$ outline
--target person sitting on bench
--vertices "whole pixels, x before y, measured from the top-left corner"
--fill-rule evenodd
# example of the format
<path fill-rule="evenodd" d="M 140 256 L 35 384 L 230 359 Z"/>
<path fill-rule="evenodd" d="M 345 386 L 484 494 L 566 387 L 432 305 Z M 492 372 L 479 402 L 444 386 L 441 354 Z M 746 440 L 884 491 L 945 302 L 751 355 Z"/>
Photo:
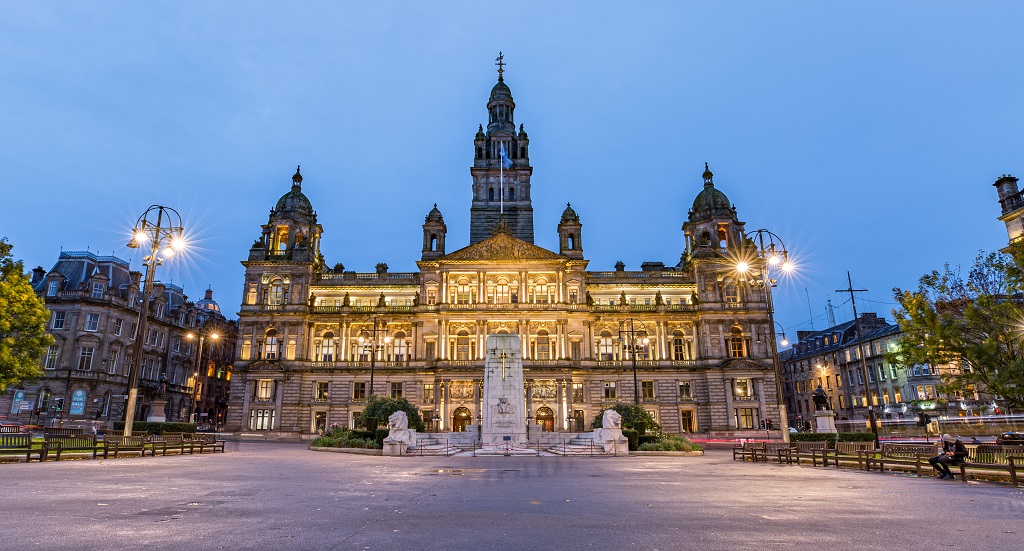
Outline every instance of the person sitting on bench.
<path fill-rule="evenodd" d="M 947 433 L 942 436 L 943 445 L 941 454 L 937 456 L 930 458 L 929 463 L 941 474 L 936 478 L 943 479 L 954 479 L 955 477 L 948 466 L 953 465 L 958 465 L 965 460 L 968 455 L 967 451 L 960 439 L 954 437 Z"/>

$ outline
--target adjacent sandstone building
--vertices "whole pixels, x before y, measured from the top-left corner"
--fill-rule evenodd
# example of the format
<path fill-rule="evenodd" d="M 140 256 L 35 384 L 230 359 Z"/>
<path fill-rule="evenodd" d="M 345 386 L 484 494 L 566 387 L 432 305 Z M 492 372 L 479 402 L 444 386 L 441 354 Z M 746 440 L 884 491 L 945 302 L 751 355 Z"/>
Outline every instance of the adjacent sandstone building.
<path fill-rule="evenodd" d="M 743 223 L 707 168 L 679 236 L 665 236 L 667 257 L 683 256 L 676 266 L 646 261 L 639 271 L 627 271 L 620 262 L 614 271 L 587 271 L 582 218 L 568 204 L 559 220 L 545 223 L 560 236 L 558 251 L 535 246 L 529 143 L 523 124 L 515 125 L 512 93 L 500 74 L 487 102 L 488 124 L 479 128 L 473 141 L 472 198 L 469 235 L 460 248 L 451 247 L 442 213 L 434 206 L 425 217 L 418 271 L 393 274 L 384 263 L 371 272 L 349 271 L 325 261 L 321 227 L 297 169 L 287 192 L 277 202 L 244 261 L 245 279 L 227 429 L 291 436 L 311 434 L 330 424 L 350 426 L 370 393 L 405 397 L 418 406 L 431 429 L 461 431 L 479 422 L 486 336 L 504 333 L 520 335 L 526 380 L 527 420 L 536 431 L 583 430 L 600 411 L 617 402 L 641 402 L 671 433 L 691 433 L 707 438 L 766 435 L 757 429 L 764 419 L 782 427 L 764 290 L 748 284 L 735 273 L 736 252 L 746 245 Z"/>

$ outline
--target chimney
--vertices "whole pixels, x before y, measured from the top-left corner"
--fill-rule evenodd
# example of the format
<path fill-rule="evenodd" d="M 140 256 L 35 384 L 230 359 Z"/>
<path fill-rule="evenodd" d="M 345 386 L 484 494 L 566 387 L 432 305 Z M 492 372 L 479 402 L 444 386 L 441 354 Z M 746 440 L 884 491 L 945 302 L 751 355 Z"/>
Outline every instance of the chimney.
<path fill-rule="evenodd" d="M 47 272 L 40 266 L 38 266 L 32 270 L 31 283 L 33 286 L 43 280 Z"/>

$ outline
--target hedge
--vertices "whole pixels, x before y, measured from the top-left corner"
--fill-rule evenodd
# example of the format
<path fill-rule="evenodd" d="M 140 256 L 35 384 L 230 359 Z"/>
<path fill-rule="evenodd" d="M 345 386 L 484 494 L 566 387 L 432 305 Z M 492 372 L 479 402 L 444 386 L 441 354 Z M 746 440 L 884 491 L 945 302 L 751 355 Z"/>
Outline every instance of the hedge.
<path fill-rule="evenodd" d="M 790 434 L 790 441 L 795 442 L 809 442 L 828 441 L 834 446 L 838 436 L 838 441 L 847 442 L 870 442 L 875 440 L 875 435 L 871 432 L 851 432 L 829 433 L 813 433 L 804 432 L 800 433 L 794 433 Z"/>
<path fill-rule="evenodd" d="M 174 422 L 147 422 L 135 421 L 133 424 L 133 431 L 145 431 L 150 434 L 162 434 L 166 432 L 173 433 L 195 433 L 197 429 L 196 425 L 192 423 Z M 123 431 L 125 422 L 121 421 L 115 421 L 113 427 L 113 432 Z"/>
<path fill-rule="evenodd" d="M 623 436 L 627 438 L 628 442 L 628 451 L 637 451 L 639 447 L 639 433 L 637 430 L 629 429 L 622 429 Z"/>

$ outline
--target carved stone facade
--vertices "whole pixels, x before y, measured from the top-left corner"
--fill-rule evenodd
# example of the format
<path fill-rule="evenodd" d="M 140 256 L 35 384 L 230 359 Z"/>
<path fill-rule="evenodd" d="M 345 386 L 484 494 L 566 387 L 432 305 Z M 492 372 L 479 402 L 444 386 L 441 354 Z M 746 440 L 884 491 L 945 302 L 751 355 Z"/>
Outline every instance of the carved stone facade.
<path fill-rule="evenodd" d="M 613 403 L 639 401 L 672 433 L 698 433 L 706 437 L 754 436 L 762 418 L 781 426 L 764 292 L 735 275 L 731 252 L 744 245 L 743 224 L 708 170 L 671 255 L 683 254 L 677 266 L 645 261 L 640 271 L 588 271 L 582 246 L 580 217 L 568 205 L 557 224 L 559 252 L 533 245 L 532 203 L 525 131 L 513 132 L 511 95 L 502 78 L 492 92 L 487 133 L 481 128 L 474 141 L 473 196 L 469 245 L 449 253 L 445 249 L 447 226 L 435 204 L 423 224 L 423 253 L 416 272 L 391 274 L 383 264 L 374 272 L 355 272 L 325 263 L 320 246 L 321 229 L 296 171 L 291 191 L 280 200 L 244 264 L 247 270 L 228 429 L 306 436 L 331 423 L 350 425 L 370 393 L 405 397 L 418 406 L 432 429 L 457 430 L 475 422 L 480 413 L 486 337 L 492 334 L 519 334 L 524 365 L 528 417 L 543 430 L 585 430 L 599 413 Z M 512 152 L 512 167 L 497 175 L 501 142 Z M 503 178 L 507 196 L 490 195 L 491 178 Z M 368 389 L 372 368 L 375 387 Z"/>

